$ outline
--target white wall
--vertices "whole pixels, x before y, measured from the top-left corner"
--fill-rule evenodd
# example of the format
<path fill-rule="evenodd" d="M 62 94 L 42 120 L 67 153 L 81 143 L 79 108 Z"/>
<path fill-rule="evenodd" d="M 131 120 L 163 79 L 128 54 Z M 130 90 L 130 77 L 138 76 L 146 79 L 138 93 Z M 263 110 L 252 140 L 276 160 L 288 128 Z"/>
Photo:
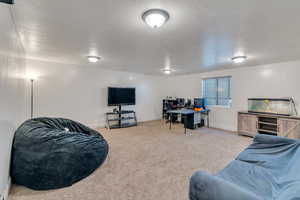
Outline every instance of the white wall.
<path fill-rule="evenodd" d="M 161 102 L 162 98 L 169 96 L 193 98 L 202 96 L 202 78 L 230 75 L 232 76 L 232 108 L 216 107 L 211 108 L 210 122 L 213 127 L 236 131 L 237 127 L 237 112 L 240 110 L 247 110 L 247 99 L 251 97 L 293 97 L 299 106 L 300 94 L 297 87 L 300 61 L 266 65 L 262 66 L 238 68 L 234 69 L 171 77 L 166 78 L 166 76 L 157 77 L 125 72 L 105 70 L 98 66 L 89 65 L 83 66 L 68 65 L 39 61 L 27 60 L 27 64 L 28 70 L 39 75 L 38 79 L 35 83 L 35 116 L 40 117 L 45 116 L 70 118 L 81 122 L 93 127 L 100 127 L 105 125 L 105 117 L 104 113 L 112 109 L 106 106 L 107 102 L 107 86 L 137 87 L 137 106 L 126 108 L 136 110 L 139 121 L 155 120 L 161 118 Z"/>
<path fill-rule="evenodd" d="M 211 118 L 210 122 L 213 127 L 236 131 L 237 129 L 237 112 L 241 110 L 247 110 L 247 99 L 253 97 L 272 97 L 276 98 L 283 97 L 293 97 L 296 102 L 298 110 L 300 111 L 299 105 L 300 101 L 299 82 L 300 84 L 300 61 L 293 61 L 295 62 L 290 62 L 251 67 L 239 68 L 228 70 L 216 71 L 191 75 L 179 76 L 173 77 L 169 79 L 168 87 L 165 90 L 165 96 L 188 97 L 193 98 L 202 96 L 202 78 L 232 75 L 232 108 L 216 107 L 212 107 Z"/>
<path fill-rule="evenodd" d="M 9 7 L 3 4 L 0 4 L 0 25 L 1 29 L 0 34 L 0 49 L 5 48 L 7 51 L 0 51 L 0 92 L 1 96 L 0 103 L 0 199 L 4 195 L 6 199 L 8 191 L 10 179 L 9 176 L 10 159 L 11 153 L 11 148 L 14 132 L 19 125 L 25 118 L 25 86 L 23 76 L 25 72 L 25 61 L 17 57 L 24 56 L 24 52 L 14 28 L 14 26 L 9 11 Z"/>
<path fill-rule="evenodd" d="M 35 97 L 34 112 L 34 117 L 42 117 L 46 116 L 53 117 L 64 117 L 79 121 L 93 127 L 100 127 L 105 125 L 105 112 L 110 111 L 116 107 L 107 107 L 107 86 L 126 87 L 136 87 L 136 106 L 128 106 L 123 109 L 136 109 L 138 121 L 142 121 L 153 120 L 161 118 L 161 109 L 162 91 L 161 89 L 162 77 L 157 77 L 125 72 L 105 70 L 99 66 L 88 64 L 84 66 L 67 65 L 55 63 L 30 60 L 27 60 L 28 71 L 38 75 L 38 79 L 34 84 Z"/>

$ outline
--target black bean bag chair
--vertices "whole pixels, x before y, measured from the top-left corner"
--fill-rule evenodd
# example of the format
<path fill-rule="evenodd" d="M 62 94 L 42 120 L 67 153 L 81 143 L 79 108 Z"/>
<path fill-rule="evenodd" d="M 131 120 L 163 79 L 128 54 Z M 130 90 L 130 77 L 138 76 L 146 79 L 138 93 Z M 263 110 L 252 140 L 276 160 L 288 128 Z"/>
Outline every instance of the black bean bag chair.
<path fill-rule="evenodd" d="M 11 175 L 13 182 L 37 190 L 41 190 L 56 189 L 69 186 L 88 176 L 104 162 L 107 156 L 109 147 L 105 139 L 98 132 L 87 127 L 77 122 L 71 120 L 59 118 L 38 118 L 25 121 L 16 131 L 14 139 L 12 158 Z"/>

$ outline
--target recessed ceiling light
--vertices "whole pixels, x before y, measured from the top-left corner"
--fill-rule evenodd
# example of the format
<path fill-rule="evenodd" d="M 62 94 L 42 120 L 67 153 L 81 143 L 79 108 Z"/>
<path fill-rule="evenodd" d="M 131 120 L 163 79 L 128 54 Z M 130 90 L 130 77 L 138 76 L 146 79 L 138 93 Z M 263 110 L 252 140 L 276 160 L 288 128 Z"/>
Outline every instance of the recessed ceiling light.
<path fill-rule="evenodd" d="M 167 74 L 171 74 L 171 70 L 164 70 L 164 73 Z"/>
<path fill-rule="evenodd" d="M 151 9 L 149 10 L 148 10 L 142 14 L 142 18 L 146 24 L 152 28 L 158 28 L 160 27 L 168 21 L 170 17 L 169 13 L 167 11 L 160 9 Z"/>
<path fill-rule="evenodd" d="M 95 63 L 99 61 L 100 59 L 100 57 L 96 56 L 89 56 L 87 57 L 89 62 L 91 63 Z"/>
<path fill-rule="evenodd" d="M 162 72 L 168 75 L 175 71 L 174 69 L 168 68 L 164 68 L 163 67 Z"/>
<path fill-rule="evenodd" d="M 37 79 L 38 77 L 38 75 L 34 73 L 28 73 L 26 76 L 27 79 L 33 81 Z"/>
<path fill-rule="evenodd" d="M 245 62 L 247 58 L 246 56 L 235 56 L 237 57 L 233 57 L 232 60 L 233 62 L 237 64 Z"/>

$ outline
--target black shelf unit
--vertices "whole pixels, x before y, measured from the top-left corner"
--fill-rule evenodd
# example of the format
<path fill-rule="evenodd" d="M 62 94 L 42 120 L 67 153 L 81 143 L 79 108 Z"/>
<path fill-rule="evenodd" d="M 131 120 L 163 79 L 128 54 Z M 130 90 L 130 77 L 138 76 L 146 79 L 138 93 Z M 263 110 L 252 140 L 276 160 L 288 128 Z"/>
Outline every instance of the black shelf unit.
<path fill-rule="evenodd" d="M 162 106 L 163 104 L 162 109 L 162 118 L 167 120 L 169 119 L 169 115 L 167 113 L 168 110 L 170 110 L 170 108 L 168 108 L 168 105 L 172 105 L 172 109 L 175 109 L 184 108 L 184 99 L 182 98 L 178 98 L 176 99 L 163 99 Z M 178 119 L 177 115 L 173 115 L 172 120 L 172 122 L 176 122 Z"/>
<path fill-rule="evenodd" d="M 258 119 L 258 132 L 261 134 L 267 134 L 274 135 L 278 135 L 278 119 L 274 117 L 263 117 L 259 116 Z"/>
<path fill-rule="evenodd" d="M 110 112 L 106 113 L 107 128 L 110 129 L 125 128 L 135 126 L 137 126 L 137 122 L 136 115 L 135 111 L 126 110 L 122 110 L 121 107 L 122 106 L 119 106 L 119 110 L 115 112 Z"/>

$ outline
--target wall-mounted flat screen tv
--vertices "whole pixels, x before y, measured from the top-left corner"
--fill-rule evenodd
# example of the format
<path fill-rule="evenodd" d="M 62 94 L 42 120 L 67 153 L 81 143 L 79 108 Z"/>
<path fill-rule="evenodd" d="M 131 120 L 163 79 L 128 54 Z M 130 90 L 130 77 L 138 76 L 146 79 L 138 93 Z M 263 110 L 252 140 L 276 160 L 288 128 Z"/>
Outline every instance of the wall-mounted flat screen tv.
<path fill-rule="evenodd" d="M 135 96 L 135 88 L 125 88 L 109 87 L 108 90 L 108 106 L 128 105 L 135 105 L 136 101 Z"/>

